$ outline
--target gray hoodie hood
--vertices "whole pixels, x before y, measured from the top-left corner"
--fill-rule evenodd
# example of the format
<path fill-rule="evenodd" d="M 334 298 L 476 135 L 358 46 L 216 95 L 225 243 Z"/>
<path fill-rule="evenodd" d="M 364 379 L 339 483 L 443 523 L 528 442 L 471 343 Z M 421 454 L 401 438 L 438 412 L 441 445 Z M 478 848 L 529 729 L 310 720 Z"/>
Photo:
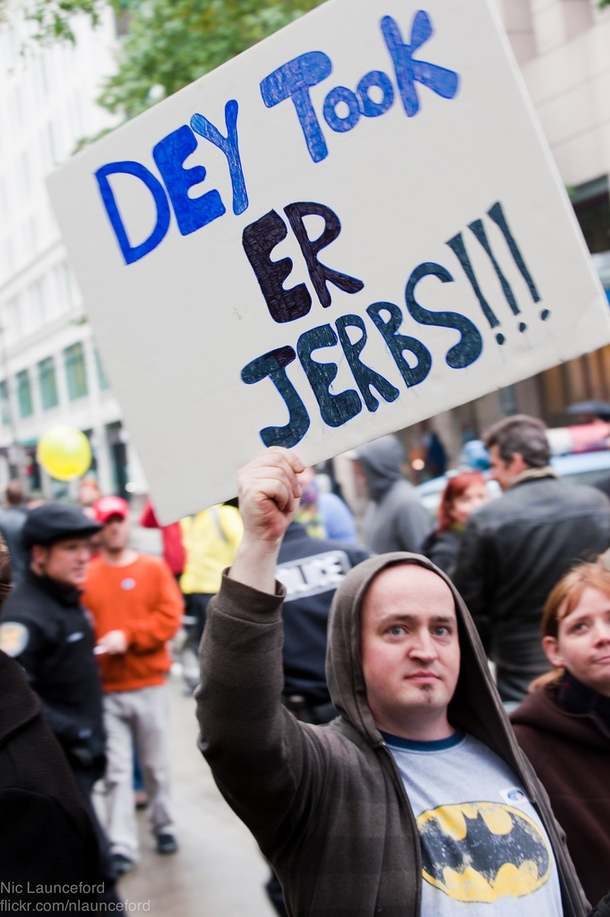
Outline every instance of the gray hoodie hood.
<path fill-rule="evenodd" d="M 485 654 L 472 619 L 462 599 L 450 580 L 425 557 L 402 552 L 374 556 L 361 563 L 349 572 L 336 591 L 330 612 L 327 660 L 327 679 L 333 703 L 340 714 L 374 745 L 381 744 L 382 738 L 374 723 L 367 699 L 361 660 L 360 637 L 360 620 L 363 598 L 372 580 L 387 567 L 405 563 L 423 566 L 442 578 L 453 594 L 458 622 L 461 657 L 460 674 L 456 691 L 449 708 L 449 718 L 453 725 L 458 726 L 473 734 L 510 763 L 521 757 L 509 722 L 490 674 Z"/>
<path fill-rule="evenodd" d="M 402 477 L 401 470 L 401 464 L 404 458 L 403 449 L 398 439 L 393 435 L 386 435 L 357 449 L 356 454 L 364 473 L 371 498 L 378 503 L 394 483 Z"/>

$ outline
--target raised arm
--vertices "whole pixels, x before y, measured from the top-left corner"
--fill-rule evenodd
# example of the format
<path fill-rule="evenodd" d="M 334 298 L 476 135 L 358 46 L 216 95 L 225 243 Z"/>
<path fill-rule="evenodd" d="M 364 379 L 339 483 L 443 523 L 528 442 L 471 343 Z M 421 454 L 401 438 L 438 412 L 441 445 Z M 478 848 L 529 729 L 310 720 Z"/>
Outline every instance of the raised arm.
<path fill-rule="evenodd" d="M 282 618 L 283 589 L 275 580 L 277 558 L 282 538 L 295 513 L 301 489 L 297 476 L 304 468 L 296 456 L 284 449 L 272 448 L 244 468 L 239 475 L 239 499 L 245 533 L 228 576 L 224 576 L 219 594 L 211 600 L 201 647 L 201 683 L 196 695 L 200 730 L 199 745 L 225 798 L 254 834 L 265 853 L 270 856 L 280 829 L 288 833 L 301 823 L 300 815 L 311 803 L 310 784 L 312 769 L 308 762 L 315 754 L 311 746 L 318 740 L 283 707 L 283 633 Z"/>
<path fill-rule="evenodd" d="M 273 447 L 243 468 L 238 475 L 239 506 L 244 524 L 244 534 L 229 573 L 230 578 L 260 591 L 275 594 L 275 573 L 278 555 L 284 534 L 294 517 L 302 490 L 297 475 L 305 469 L 296 455 L 283 448 Z"/>

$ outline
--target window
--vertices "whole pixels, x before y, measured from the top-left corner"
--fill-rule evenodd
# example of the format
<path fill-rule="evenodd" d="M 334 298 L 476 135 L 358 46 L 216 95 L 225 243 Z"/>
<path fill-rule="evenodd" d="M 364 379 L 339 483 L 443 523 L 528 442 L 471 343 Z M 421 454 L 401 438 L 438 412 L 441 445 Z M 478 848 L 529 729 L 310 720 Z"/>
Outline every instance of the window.
<path fill-rule="evenodd" d="M 0 382 L 0 412 L 2 425 L 6 426 L 10 425 L 10 411 L 8 399 L 8 388 L 6 379 Z"/>
<path fill-rule="evenodd" d="M 97 374 L 98 384 L 100 391 L 107 390 L 110 386 L 97 348 L 94 349 L 95 359 Z"/>
<path fill-rule="evenodd" d="M 58 296 L 59 304 L 59 312 L 62 313 L 72 308 L 74 304 L 73 286 L 69 268 L 67 263 L 63 262 L 54 269 L 56 285 L 56 292 Z"/>
<path fill-rule="evenodd" d="M 56 379 L 54 359 L 50 357 L 43 360 L 38 363 L 39 384 L 40 385 L 41 399 L 43 409 L 47 410 L 56 406 L 59 402 Z"/>
<path fill-rule="evenodd" d="M 571 189 L 571 200 L 590 252 L 599 253 L 610 250 L 610 200 L 608 182 L 608 176 L 603 177 Z"/>
<path fill-rule="evenodd" d="M 57 159 L 55 133 L 53 124 L 49 121 L 45 127 L 42 136 L 42 145 L 43 159 L 45 166 L 45 170 L 51 170 L 55 166 Z"/>
<path fill-rule="evenodd" d="M 42 281 L 38 281 L 29 288 L 30 314 L 33 329 L 36 329 L 45 323 L 45 296 Z"/>
<path fill-rule="evenodd" d="M 64 353 L 68 392 L 68 396 L 70 400 L 75 400 L 88 394 L 84 351 L 82 343 L 77 343 L 65 349 Z"/>
<path fill-rule="evenodd" d="M 18 373 L 16 377 L 17 381 L 17 392 L 20 417 L 24 418 L 33 415 L 33 407 L 32 394 L 29 373 L 27 369 Z"/>
<path fill-rule="evenodd" d="M 12 343 L 20 339 L 22 335 L 22 316 L 19 298 L 15 298 L 7 303 L 5 309 L 7 340 L 8 343 Z"/>

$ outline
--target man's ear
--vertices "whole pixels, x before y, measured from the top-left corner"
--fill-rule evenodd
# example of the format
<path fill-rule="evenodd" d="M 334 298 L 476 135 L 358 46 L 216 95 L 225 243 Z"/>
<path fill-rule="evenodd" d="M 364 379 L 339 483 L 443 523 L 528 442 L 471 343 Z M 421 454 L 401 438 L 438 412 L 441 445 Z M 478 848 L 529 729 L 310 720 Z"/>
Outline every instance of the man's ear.
<path fill-rule="evenodd" d="M 510 463 L 507 466 L 514 475 L 520 474 L 529 467 L 525 461 L 522 454 L 518 452 L 512 454 Z"/>
<path fill-rule="evenodd" d="M 35 544 L 31 546 L 30 555 L 30 560 L 36 567 L 46 562 L 48 556 L 49 550 L 48 546 Z"/>
<path fill-rule="evenodd" d="M 565 663 L 562 655 L 559 650 L 558 642 L 557 638 L 550 636 L 544 636 L 542 642 L 543 649 L 549 661 L 554 668 L 565 668 Z"/>

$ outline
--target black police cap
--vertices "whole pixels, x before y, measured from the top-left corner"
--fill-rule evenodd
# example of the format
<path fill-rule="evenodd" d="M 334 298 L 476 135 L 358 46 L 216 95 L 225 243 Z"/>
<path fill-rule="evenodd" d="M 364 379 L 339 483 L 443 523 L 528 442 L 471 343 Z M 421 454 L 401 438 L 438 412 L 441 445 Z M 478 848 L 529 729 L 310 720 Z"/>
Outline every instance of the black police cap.
<path fill-rule="evenodd" d="M 35 544 L 48 545 L 57 540 L 76 536 L 81 537 L 91 536 L 101 530 L 103 526 L 85 515 L 81 509 L 72 505 L 56 503 L 48 503 L 31 510 L 28 515 L 22 530 L 22 544 L 27 551 Z"/>

